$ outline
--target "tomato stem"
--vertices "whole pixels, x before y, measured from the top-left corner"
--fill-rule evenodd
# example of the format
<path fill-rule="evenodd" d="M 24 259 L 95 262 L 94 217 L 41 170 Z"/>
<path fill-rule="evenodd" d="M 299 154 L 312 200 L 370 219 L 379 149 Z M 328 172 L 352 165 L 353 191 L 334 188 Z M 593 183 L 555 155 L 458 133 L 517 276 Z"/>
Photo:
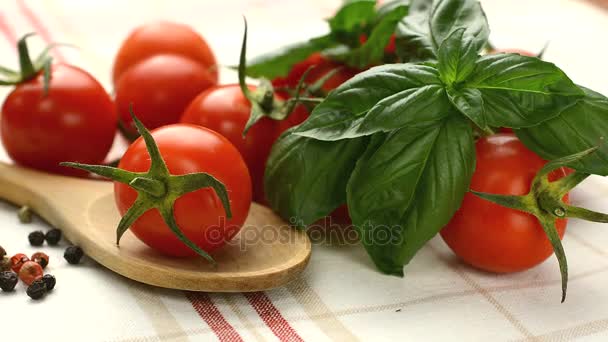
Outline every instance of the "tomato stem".
<path fill-rule="evenodd" d="M 546 163 L 533 179 L 529 193 L 523 196 L 505 195 L 482 193 L 471 190 L 472 193 L 479 197 L 505 207 L 525 212 L 534 215 L 540 223 L 552 246 L 559 263 L 562 282 L 562 303 L 566 297 L 568 274 L 567 260 L 555 224 L 556 219 L 567 218 L 576 218 L 596 222 L 608 223 L 608 215 L 581 208 L 568 205 L 562 201 L 563 196 L 589 176 L 589 174 L 577 171 L 552 183 L 548 177 L 549 173 L 559 168 L 575 162 L 597 151 L 598 146 L 590 149 Z"/>
<path fill-rule="evenodd" d="M 28 33 L 21 38 L 17 43 L 19 58 L 20 68 L 23 79 L 28 79 L 37 73 L 30 57 L 29 51 L 26 40 L 28 38 L 35 35 L 35 33 Z"/>
<path fill-rule="evenodd" d="M 139 191 L 143 191 L 155 197 L 163 197 L 166 193 L 166 188 L 165 184 L 161 181 L 144 177 L 135 177 L 129 184 L 130 186 Z"/>
<path fill-rule="evenodd" d="M 98 165 L 90 165 L 66 162 L 60 165 L 85 170 L 128 185 L 137 191 L 138 195 L 134 203 L 123 216 L 117 227 L 116 234 L 116 242 L 118 246 L 122 236 L 137 219 L 146 212 L 152 209 L 158 209 L 166 225 L 176 236 L 183 243 L 199 255 L 213 263 L 216 263 L 211 256 L 186 237 L 177 224 L 173 215 L 173 207 L 176 200 L 186 194 L 200 189 L 209 187 L 213 189 L 222 203 L 228 219 L 232 217 L 228 193 L 223 183 L 206 173 L 194 173 L 182 175 L 171 175 L 151 134 L 136 117 L 131 107 L 131 115 L 138 131 L 145 142 L 151 161 L 150 169 L 146 173 L 128 171 L 110 166 Z"/>
<path fill-rule="evenodd" d="M 55 47 L 68 44 L 53 43 L 48 45 L 33 62 L 32 60 L 27 43 L 27 39 L 35 35 L 35 33 L 28 33 L 21 38 L 17 43 L 18 57 L 19 59 L 20 71 L 16 72 L 10 69 L 4 67 L 0 67 L 0 75 L 5 75 L 6 79 L 0 81 L 0 85 L 16 85 L 37 77 L 43 71 L 43 84 L 44 90 L 43 94 L 47 95 L 49 90 L 51 78 L 51 71 L 52 59 L 49 55 L 50 50 Z"/>

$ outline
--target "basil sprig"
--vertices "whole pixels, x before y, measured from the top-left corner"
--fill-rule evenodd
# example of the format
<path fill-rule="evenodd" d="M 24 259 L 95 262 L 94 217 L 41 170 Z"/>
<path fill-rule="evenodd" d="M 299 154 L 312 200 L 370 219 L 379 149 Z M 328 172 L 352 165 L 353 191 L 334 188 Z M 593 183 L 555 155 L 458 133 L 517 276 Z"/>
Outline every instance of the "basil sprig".
<path fill-rule="evenodd" d="M 389 1 L 376 9 L 376 0 L 346 0 L 343 5 L 332 18 L 328 19 L 329 33 L 306 41 L 294 44 L 255 58 L 247 62 L 246 75 L 258 78 L 262 77 L 270 79 L 287 75 L 290 69 L 299 62 L 304 60 L 313 53 L 319 52 L 331 59 L 355 68 L 363 68 L 383 62 L 385 55 L 384 49 L 389 41 L 401 19 L 408 14 L 409 6 L 409 0 L 397 0 Z M 360 40 L 362 36 L 368 37 L 363 44 Z"/>
<path fill-rule="evenodd" d="M 354 77 L 332 92 L 313 111 L 307 121 L 286 133 L 275 145 L 267 165 L 266 192 L 273 207 L 285 218 L 303 227 L 328 214 L 346 199 L 353 222 L 360 234 L 367 251 L 379 269 L 386 273 L 398 275 L 420 248 L 446 224 L 460 206 L 475 167 L 474 130 L 489 131 L 495 127 L 512 127 L 527 146 L 545 158 L 552 159 L 596 146 L 608 130 L 608 100 L 601 95 L 577 86 L 555 65 L 535 58 L 511 54 L 480 56 L 479 52 L 487 42 L 489 32 L 486 18 L 478 2 L 473 0 L 438 0 L 414 2 L 411 13 L 399 25 L 401 42 L 396 48 L 417 51 L 421 57 L 431 58 L 425 62 L 385 65 L 373 68 Z M 600 151 L 573 163 L 571 167 L 588 173 L 608 174 L 608 151 Z"/>

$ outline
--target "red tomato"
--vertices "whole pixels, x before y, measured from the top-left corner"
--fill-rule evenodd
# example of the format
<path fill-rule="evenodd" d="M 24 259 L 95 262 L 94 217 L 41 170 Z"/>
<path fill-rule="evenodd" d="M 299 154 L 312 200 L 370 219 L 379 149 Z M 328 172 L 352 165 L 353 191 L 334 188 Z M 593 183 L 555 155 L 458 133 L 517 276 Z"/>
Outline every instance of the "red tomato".
<path fill-rule="evenodd" d="M 506 208 L 480 198 L 468 192 L 460 208 L 450 222 L 441 232 L 441 236 L 451 249 L 467 263 L 481 269 L 497 273 L 522 271 L 540 263 L 553 254 L 552 247 L 538 220 L 532 215 L 512 209 Z M 529 191 L 532 180 L 546 162 L 527 148 L 512 134 L 499 134 L 479 139 L 476 145 L 477 162 L 470 189 L 482 192 L 510 195 L 526 195 Z M 555 220 L 560 239 L 563 237 L 567 223 L 566 219 Z M 550 178 L 554 180 L 566 175 L 561 169 L 551 174 Z M 569 201 L 566 194 L 564 201 Z"/>
<path fill-rule="evenodd" d="M 329 215 L 332 219 L 332 223 L 334 223 L 342 225 L 351 225 L 352 223 L 351 217 L 350 217 L 347 205 L 345 204 L 336 209 Z"/>
<path fill-rule="evenodd" d="M 113 82 L 116 83 L 121 75 L 130 67 L 152 56 L 160 54 L 174 54 L 186 57 L 197 63 L 210 74 L 209 77 L 215 84 L 218 80 L 218 72 L 215 58 L 212 51 L 204 39 L 190 27 L 186 25 L 163 21 L 159 21 L 141 26 L 132 31 L 125 41 L 121 45 L 114 62 L 113 73 Z"/>
<path fill-rule="evenodd" d="M 136 135 L 137 131 L 130 116 L 129 108 L 132 104 L 140 119 L 148 129 L 153 129 L 178 122 L 183 111 L 194 98 L 204 90 L 216 84 L 216 82 L 202 66 L 190 59 L 175 55 L 156 55 L 136 64 L 124 73 L 116 85 L 116 107 L 124 127 L 130 133 Z"/>
<path fill-rule="evenodd" d="M 227 220 L 223 206 L 213 189 L 205 188 L 184 195 L 175 202 L 174 211 L 176 222 L 187 237 L 206 252 L 211 252 L 222 246 L 237 234 L 245 221 L 251 204 L 251 185 L 246 165 L 236 148 L 225 138 L 217 133 L 199 126 L 182 124 L 176 124 L 163 127 L 151 132 L 170 173 L 176 175 L 200 172 L 209 173 L 224 184 L 228 193 L 233 217 Z M 147 245 L 165 254 L 173 256 L 193 256 L 197 254 L 180 241 L 164 222 L 158 211 L 154 208 L 138 218 L 131 228 L 132 232 Z M 143 140 L 140 136 L 128 149 L 120 161 L 119 168 L 134 172 L 147 172 L 150 166 L 150 158 Z M 125 214 L 137 198 L 137 192 L 126 184 L 115 182 L 114 187 L 116 203 L 121 215 Z"/>
<path fill-rule="evenodd" d="M 181 122 L 199 125 L 210 129 L 224 136 L 236 147 L 243 157 L 249 169 L 252 179 L 254 200 L 261 203 L 265 203 L 263 188 L 265 165 L 274 142 L 278 136 L 279 122 L 266 118 L 259 121 L 250 129 L 244 138 L 242 134 L 250 115 L 251 105 L 242 93 L 238 84 L 232 84 L 213 87 L 202 93 L 191 102 L 181 118 Z M 255 87 L 249 87 L 253 91 Z"/>
<path fill-rule="evenodd" d="M 272 82 L 273 86 L 277 88 L 285 87 L 295 89 L 306 71 L 311 67 L 313 67 L 308 74 L 305 80 L 306 84 L 311 84 L 318 80 L 331 71 L 337 68 L 341 68 L 322 85 L 322 90 L 327 93 L 334 89 L 361 71 L 341 65 L 338 63 L 328 60 L 319 53 L 313 53 L 305 60 L 294 65 L 288 75 L 284 77 L 275 78 Z"/>
<path fill-rule="evenodd" d="M 87 72 L 70 65 L 59 64 L 52 67 L 50 85 L 48 94 L 44 95 L 42 74 L 17 86 L 7 97 L 2 108 L 1 130 L 2 142 L 9 156 L 16 162 L 22 165 L 46 171 L 72 175 L 84 175 L 82 171 L 58 166 L 61 161 L 74 161 L 91 164 L 101 163 L 109 152 L 116 132 L 117 118 L 113 102 L 102 86 Z"/>

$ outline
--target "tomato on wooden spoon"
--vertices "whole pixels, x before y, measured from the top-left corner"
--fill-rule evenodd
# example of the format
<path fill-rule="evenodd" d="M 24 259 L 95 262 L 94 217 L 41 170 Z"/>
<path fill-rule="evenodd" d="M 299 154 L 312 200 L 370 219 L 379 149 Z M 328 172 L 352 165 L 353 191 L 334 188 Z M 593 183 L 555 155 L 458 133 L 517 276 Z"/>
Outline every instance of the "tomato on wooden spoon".
<path fill-rule="evenodd" d="M 147 131 L 139 120 L 133 119 L 142 135 L 127 150 L 117 168 L 69 163 L 65 165 L 89 171 L 115 180 L 114 191 L 116 204 L 123 217 L 117 229 L 117 241 L 129 227 L 138 238 L 149 246 L 164 254 L 177 257 L 199 255 L 212 260 L 208 254 L 223 246 L 236 235 L 246 220 L 251 202 L 251 185 L 246 165 L 236 148 L 225 138 L 214 131 L 195 125 L 180 124 L 168 125 L 151 132 Z"/>
<path fill-rule="evenodd" d="M 22 71 L 18 73 L 7 72 L 8 79 L 14 79 L 8 84 L 15 84 L 15 88 L 7 97 L 2 105 L 1 132 L 2 142 L 9 156 L 17 163 L 29 167 L 51 172 L 69 175 L 85 175 L 80 171 L 59 166 L 60 161 L 71 160 L 86 163 L 99 163 L 103 162 L 113 143 L 117 125 L 117 118 L 113 102 L 100 83 L 84 70 L 67 64 L 51 65 L 51 59 L 44 53 L 35 62 L 30 59 L 26 43 L 27 35 L 18 42 Z"/>

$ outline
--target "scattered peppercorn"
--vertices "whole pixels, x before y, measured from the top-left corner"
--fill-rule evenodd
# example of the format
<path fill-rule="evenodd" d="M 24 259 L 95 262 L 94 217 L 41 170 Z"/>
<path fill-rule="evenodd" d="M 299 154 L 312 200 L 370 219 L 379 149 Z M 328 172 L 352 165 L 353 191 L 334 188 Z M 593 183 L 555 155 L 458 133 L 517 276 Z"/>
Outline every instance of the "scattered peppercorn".
<path fill-rule="evenodd" d="M 19 272 L 19 277 L 27 286 L 31 285 L 34 281 L 42 279 L 43 275 L 43 270 L 41 266 L 37 263 L 33 261 L 29 261 L 24 263 Z"/>
<path fill-rule="evenodd" d="M 41 279 L 35 281 L 28 287 L 26 292 L 29 297 L 35 300 L 36 300 L 40 299 L 46 295 L 47 291 L 46 283 L 42 280 Z"/>
<path fill-rule="evenodd" d="M 49 256 L 46 254 L 42 252 L 37 252 L 32 255 L 31 260 L 37 263 L 44 269 L 48 265 L 49 261 Z"/>
<path fill-rule="evenodd" d="M 7 254 L 5 250 L 1 245 L 0 247 L 0 258 L 4 257 Z"/>
<path fill-rule="evenodd" d="M 10 258 L 6 256 L 5 256 L 1 258 L 0 263 L 0 272 L 8 271 L 11 270 L 12 265 L 11 262 Z"/>
<path fill-rule="evenodd" d="M 49 291 L 53 290 L 56 284 L 56 279 L 53 275 L 47 274 L 43 276 L 42 280 L 45 282 L 47 290 Z"/>
<path fill-rule="evenodd" d="M 29 259 L 25 254 L 21 253 L 15 255 L 10 259 L 11 265 L 11 269 L 16 273 L 18 273 L 25 262 L 29 261 Z"/>
<path fill-rule="evenodd" d="M 62 236 L 62 231 L 58 229 L 51 229 L 46 233 L 45 238 L 48 244 L 52 246 L 57 245 L 59 242 Z"/>
<path fill-rule="evenodd" d="M 0 288 L 4 291 L 8 292 L 14 290 L 15 287 L 18 281 L 18 279 L 17 274 L 11 271 L 6 271 L 1 273 L 0 274 Z"/>
<path fill-rule="evenodd" d="M 24 206 L 20 208 L 18 212 L 18 217 L 21 223 L 25 224 L 27 223 L 31 223 L 32 221 L 32 213 L 31 209 L 27 206 Z"/>
<path fill-rule="evenodd" d="M 42 246 L 43 242 L 44 244 L 45 237 L 44 233 L 41 231 L 35 231 L 31 233 L 28 236 L 29 241 L 32 246 Z"/>
<path fill-rule="evenodd" d="M 84 255 L 83 251 L 80 247 L 76 246 L 70 246 L 65 250 L 64 254 L 64 258 L 71 264 L 78 264 Z"/>

